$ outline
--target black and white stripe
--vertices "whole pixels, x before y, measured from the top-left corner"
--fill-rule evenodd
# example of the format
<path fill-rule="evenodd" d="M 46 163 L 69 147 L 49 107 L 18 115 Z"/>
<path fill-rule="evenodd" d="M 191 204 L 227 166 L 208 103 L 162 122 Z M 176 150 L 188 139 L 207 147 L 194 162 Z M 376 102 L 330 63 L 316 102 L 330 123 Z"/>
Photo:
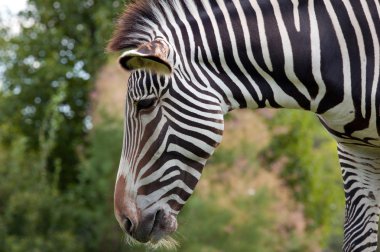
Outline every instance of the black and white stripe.
<path fill-rule="evenodd" d="M 124 144 L 118 175 L 126 180 L 125 194 L 134 199 L 138 209 L 164 209 L 176 215 L 192 193 L 207 160 L 221 140 L 223 129 L 223 114 L 238 108 L 291 108 L 311 111 L 317 115 L 324 126 L 338 142 L 346 196 L 346 214 L 344 251 L 375 251 L 377 244 L 377 231 L 380 197 L 380 50 L 380 4 L 378 0 L 213 0 L 144 0 L 133 3 L 119 21 L 118 28 L 109 46 L 110 50 L 126 50 L 126 55 L 135 55 L 140 47 L 158 40 L 167 46 L 167 57 L 158 61 L 171 65 L 171 75 L 161 75 L 149 66 L 138 67 L 132 72 L 128 86 Z M 153 105 L 148 108 L 139 109 L 139 103 L 151 100 Z"/>

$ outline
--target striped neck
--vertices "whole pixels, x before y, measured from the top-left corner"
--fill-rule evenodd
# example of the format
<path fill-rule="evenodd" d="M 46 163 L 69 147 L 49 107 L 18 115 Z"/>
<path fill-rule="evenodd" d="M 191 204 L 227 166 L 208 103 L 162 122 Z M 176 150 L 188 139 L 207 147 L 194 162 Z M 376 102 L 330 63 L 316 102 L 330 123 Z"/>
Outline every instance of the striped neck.
<path fill-rule="evenodd" d="M 187 72 L 197 72 L 190 80 L 201 85 L 209 84 L 214 91 L 219 94 L 219 98 L 228 110 L 239 108 L 260 108 L 264 107 L 285 108 L 294 108 L 317 111 L 326 89 L 320 72 L 321 66 L 319 32 L 317 26 L 311 27 L 312 22 L 316 23 L 315 8 L 321 8 L 310 3 L 299 6 L 290 1 L 280 5 L 277 1 L 268 1 L 260 4 L 256 1 L 234 1 L 234 5 L 226 1 L 220 1 L 212 4 L 208 1 L 198 2 L 189 1 L 181 5 L 175 6 L 175 14 L 169 11 L 164 14 L 165 18 L 158 27 L 164 27 L 163 32 L 168 38 L 169 42 L 175 45 Z"/>

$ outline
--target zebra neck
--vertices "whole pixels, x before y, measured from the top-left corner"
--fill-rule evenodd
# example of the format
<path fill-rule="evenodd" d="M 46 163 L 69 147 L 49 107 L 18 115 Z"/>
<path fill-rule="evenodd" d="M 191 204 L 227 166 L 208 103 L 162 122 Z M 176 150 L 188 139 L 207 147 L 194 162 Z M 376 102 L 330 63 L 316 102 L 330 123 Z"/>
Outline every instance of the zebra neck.
<path fill-rule="evenodd" d="M 209 85 L 228 110 L 239 108 L 260 108 L 264 107 L 285 108 L 294 108 L 308 110 L 312 110 L 312 101 L 318 94 L 318 85 L 312 76 L 311 56 L 310 51 L 311 43 L 310 34 L 305 32 L 301 35 L 292 36 L 293 41 L 290 41 L 290 32 L 295 34 L 302 29 L 310 30 L 309 22 L 301 25 L 299 20 L 301 15 L 298 11 L 298 5 L 296 15 L 283 16 L 278 1 L 268 1 L 260 4 L 256 1 L 189 1 L 185 1 L 183 5 L 175 7 L 178 16 L 169 26 L 175 44 L 184 61 L 188 61 L 187 69 L 193 73 L 191 77 L 197 83 Z M 294 66 L 295 57 L 304 57 L 302 65 Z M 281 8 L 294 8 L 293 1 L 287 1 L 289 6 L 281 6 Z M 300 79 L 296 74 L 296 70 L 302 71 L 304 79 Z M 300 47 L 303 41 L 305 45 Z"/>

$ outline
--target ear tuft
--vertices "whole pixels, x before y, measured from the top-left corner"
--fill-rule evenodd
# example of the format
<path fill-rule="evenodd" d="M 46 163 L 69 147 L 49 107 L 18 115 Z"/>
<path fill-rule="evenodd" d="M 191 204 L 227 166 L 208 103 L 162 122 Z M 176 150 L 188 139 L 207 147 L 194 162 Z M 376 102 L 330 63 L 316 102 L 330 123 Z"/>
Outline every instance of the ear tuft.
<path fill-rule="evenodd" d="M 169 50 L 168 46 L 162 39 L 158 39 L 151 42 L 144 44 L 138 48 L 134 50 L 130 50 L 123 53 L 119 59 L 119 62 L 122 67 L 127 70 L 130 71 L 142 69 L 148 70 L 158 74 L 168 75 L 172 73 L 172 67 L 167 58 Z"/>

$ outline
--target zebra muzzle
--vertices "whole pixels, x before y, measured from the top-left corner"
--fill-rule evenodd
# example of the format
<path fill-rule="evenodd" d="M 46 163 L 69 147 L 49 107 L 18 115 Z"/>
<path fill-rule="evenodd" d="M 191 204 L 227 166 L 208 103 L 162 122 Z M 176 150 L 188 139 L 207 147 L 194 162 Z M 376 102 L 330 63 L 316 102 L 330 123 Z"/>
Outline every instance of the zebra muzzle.
<path fill-rule="evenodd" d="M 138 241 L 142 243 L 153 242 L 157 242 L 177 229 L 177 222 L 175 216 L 172 215 L 164 210 L 160 209 L 159 210 L 151 212 L 147 214 L 142 213 L 138 219 L 134 219 L 124 215 L 121 219 L 121 226 L 124 231 L 129 235 Z"/>

